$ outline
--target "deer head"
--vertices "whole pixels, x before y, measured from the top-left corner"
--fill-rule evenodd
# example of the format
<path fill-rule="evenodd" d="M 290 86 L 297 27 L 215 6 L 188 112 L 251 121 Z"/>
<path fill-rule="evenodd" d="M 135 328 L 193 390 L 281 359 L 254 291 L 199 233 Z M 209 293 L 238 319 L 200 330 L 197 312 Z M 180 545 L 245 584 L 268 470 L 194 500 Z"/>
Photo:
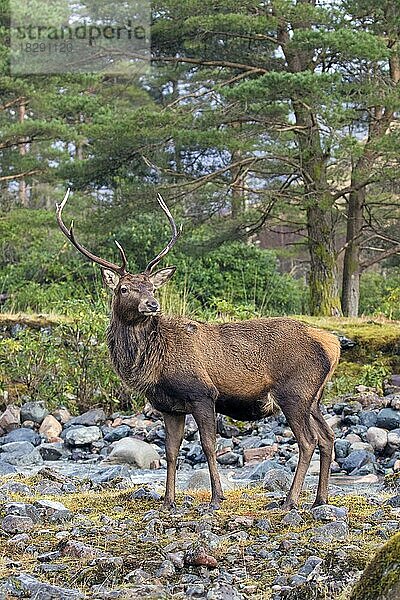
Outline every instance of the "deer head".
<path fill-rule="evenodd" d="M 125 321 L 134 321 L 146 317 L 158 314 L 160 310 L 160 306 L 154 295 L 155 291 L 169 280 L 174 274 L 176 267 L 169 267 L 153 272 L 156 266 L 175 244 L 181 232 L 181 228 L 177 229 L 175 222 L 161 195 L 157 194 L 157 199 L 162 209 L 168 217 L 172 232 L 172 236 L 169 242 L 154 259 L 150 261 L 143 272 L 138 274 L 130 274 L 127 270 L 127 258 L 121 245 L 116 241 L 121 258 L 121 267 L 95 255 L 88 250 L 76 240 L 72 222 L 68 230 L 62 219 L 62 212 L 69 197 L 70 189 L 68 189 L 61 204 L 56 204 L 57 221 L 61 230 L 73 245 L 85 256 L 102 267 L 103 281 L 113 292 L 113 308 L 118 316 Z"/>

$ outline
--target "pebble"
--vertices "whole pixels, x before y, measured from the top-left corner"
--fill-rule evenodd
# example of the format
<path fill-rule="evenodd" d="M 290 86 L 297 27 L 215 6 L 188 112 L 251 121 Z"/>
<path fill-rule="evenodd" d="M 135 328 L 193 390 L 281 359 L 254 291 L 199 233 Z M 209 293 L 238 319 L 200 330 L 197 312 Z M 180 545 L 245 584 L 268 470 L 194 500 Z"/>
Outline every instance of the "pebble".
<path fill-rule="evenodd" d="M 2 519 L 1 527 L 6 533 L 15 534 L 29 532 L 34 528 L 34 524 L 33 520 L 29 517 L 10 514 Z"/>

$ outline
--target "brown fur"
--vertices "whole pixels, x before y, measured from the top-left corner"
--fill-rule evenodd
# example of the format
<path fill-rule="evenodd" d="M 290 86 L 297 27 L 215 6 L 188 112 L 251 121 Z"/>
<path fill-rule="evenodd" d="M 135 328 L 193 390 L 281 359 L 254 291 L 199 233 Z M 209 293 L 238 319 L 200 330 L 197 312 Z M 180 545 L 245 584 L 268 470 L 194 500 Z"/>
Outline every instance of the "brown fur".
<path fill-rule="evenodd" d="M 130 388 L 144 394 L 156 409 L 163 413 L 166 425 L 167 462 L 175 468 L 177 454 L 183 433 L 184 415 L 191 413 L 197 421 L 204 450 L 210 467 L 213 497 L 212 502 L 217 506 L 223 497 L 216 468 L 214 448 L 215 440 L 215 412 L 243 420 L 256 420 L 272 414 L 282 408 L 299 444 L 300 452 L 300 474 L 295 479 L 285 505 L 291 506 L 297 502 L 307 467 L 316 443 L 331 447 L 333 439 L 321 417 L 318 406 L 318 400 L 339 359 L 340 347 L 337 337 L 289 318 L 268 318 L 221 324 L 203 323 L 184 318 L 142 314 L 138 307 L 154 300 L 152 284 L 144 274 L 137 276 L 123 276 L 115 288 L 111 320 L 107 336 L 112 361 L 117 372 Z M 173 504 L 175 475 L 168 468 L 166 501 L 167 505 Z M 326 502 L 327 476 L 325 459 L 324 468 L 324 480 L 320 480 L 317 503 Z M 128 286 L 130 292 L 123 297 L 120 292 L 121 285 Z"/>

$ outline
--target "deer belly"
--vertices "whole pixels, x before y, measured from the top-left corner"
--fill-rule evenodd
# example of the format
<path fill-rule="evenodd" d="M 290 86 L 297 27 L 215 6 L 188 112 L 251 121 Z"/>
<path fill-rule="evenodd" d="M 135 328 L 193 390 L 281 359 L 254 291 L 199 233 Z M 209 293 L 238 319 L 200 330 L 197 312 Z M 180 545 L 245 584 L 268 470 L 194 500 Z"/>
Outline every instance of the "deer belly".
<path fill-rule="evenodd" d="M 247 421 L 259 420 L 268 416 L 274 412 L 270 398 L 266 397 L 259 397 L 253 398 L 249 397 L 229 396 L 222 396 L 224 395 L 218 397 L 216 404 L 216 412 L 238 420 Z"/>

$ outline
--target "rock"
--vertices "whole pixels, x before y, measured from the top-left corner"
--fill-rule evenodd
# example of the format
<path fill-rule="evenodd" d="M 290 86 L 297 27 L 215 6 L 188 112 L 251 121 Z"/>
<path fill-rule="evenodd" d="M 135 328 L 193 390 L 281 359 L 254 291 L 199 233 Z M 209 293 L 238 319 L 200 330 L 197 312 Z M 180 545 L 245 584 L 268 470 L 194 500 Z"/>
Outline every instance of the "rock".
<path fill-rule="evenodd" d="M 59 422 L 55 417 L 51 415 L 47 415 L 43 420 L 39 429 L 39 433 L 43 435 L 49 442 L 58 440 L 59 437 L 62 431 L 62 426 Z"/>
<path fill-rule="evenodd" d="M 394 409 L 400 411 L 400 394 L 398 393 L 396 394 L 391 394 L 391 395 L 387 397 L 390 398 L 390 406 Z"/>
<path fill-rule="evenodd" d="M 80 425 L 89 427 L 94 426 L 101 424 L 105 422 L 107 417 L 103 409 L 101 408 L 96 408 L 88 411 L 79 416 L 73 417 L 67 421 L 67 426 L 69 427 L 73 425 Z"/>
<path fill-rule="evenodd" d="M 100 471 L 91 473 L 88 475 L 91 481 L 97 485 L 101 485 L 117 479 L 125 478 L 128 479 L 131 473 L 130 468 L 126 465 L 117 465 L 103 468 Z"/>
<path fill-rule="evenodd" d="M 5 410 L 0 416 L 0 430 L 7 432 L 9 432 L 20 427 L 21 422 L 20 419 L 20 408 L 16 406 L 12 405 L 8 405 Z"/>
<path fill-rule="evenodd" d="M 263 482 L 263 487 L 267 490 L 271 492 L 281 491 L 288 492 L 290 488 L 292 478 L 290 473 L 289 473 L 284 469 L 272 469 L 266 473 Z"/>
<path fill-rule="evenodd" d="M 127 425 L 122 424 L 116 427 L 109 432 L 104 436 L 104 440 L 107 442 L 111 443 L 119 440 L 124 438 L 128 436 L 132 433 L 132 428 Z"/>
<path fill-rule="evenodd" d="M 350 448 L 350 452 L 352 452 L 358 450 L 363 450 L 367 452 L 374 453 L 374 448 L 367 442 L 355 442 L 351 444 Z"/>
<path fill-rule="evenodd" d="M 64 425 L 72 418 L 70 412 L 65 407 L 61 407 L 52 412 L 52 414 L 56 419 L 58 421 L 63 425 Z"/>
<path fill-rule="evenodd" d="M 347 457 L 349 453 L 351 444 L 350 441 L 343 439 L 338 439 L 334 441 L 335 456 L 336 460 L 340 463 L 341 459 L 343 459 Z"/>
<path fill-rule="evenodd" d="M 372 411 L 364 411 L 359 414 L 360 424 L 366 426 L 367 428 L 374 427 L 376 426 L 377 420 L 377 413 Z"/>
<path fill-rule="evenodd" d="M 207 600 L 243 600 L 244 596 L 232 585 L 224 582 L 215 582 L 209 589 L 206 596 Z"/>
<path fill-rule="evenodd" d="M 29 442 L 11 442 L 0 447 L 1 451 L 1 456 L 2 458 L 4 453 L 4 460 L 8 463 L 20 467 L 26 467 L 42 465 L 43 464 L 43 460 L 37 448 L 36 448 Z"/>
<path fill-rule="evenodd" d="M 301 576 L 305 577 L 309 580 L 319 574 L 320 569 L 323 562 L 323 559 L 317 556 L 310 556 L 305 563 L 300 569 L 298 573 Z"/>
<path fill-rule="evenodd" d="M 400 428 L 400 411 L 395 410 L 392 408 L 384 408 L 379 411 L 377 419 L 377 427 L 389 430 Z"/>
<path fill-rule="evenodd" d="M 362 405 L 360 402 L 353 400 L 354 401 L 347 402 L 344 407 L 343 410 L 343 415 L 346 416 L 359 414 L 362 410 Z"/>
<path fill-rule="evenodd" d="M 387 438 L 388 444 L 387 444 L 389 452 L 394 452 L 400 449 L 400 429 L 394 429 L 396 430 L 389 431 L 388 434 Z"/>
<path fill-rule="evenodd" d="M 10 432 L 4 436 L 0 437 L 0 446 L 8 443 L 15 442 L 29 442 L 35 446 L 38 446 L 41 442 L 41 438 L 36 432 L 31 429 L 21 427 L 23 428 L 16 429 Z"/>
<path fill-rule="evenodd" d="M 281 522 L 284 525 L 294 526 L 295 527 L 299 525 L 304 522 L 304 521 L 301 515 L 298 510 L 294 509 L 292 509 L 284 516 Z"/>
<path fill-rule="evenodd" d="M 148 487 L 141 487 L 131 493 L 130 496 L 131 499 L 158 500 L 157 501 L 161 499 L 161 496 L 154 490 Z"/>
<path fill-rule="evenodd" d="M 270 520 L 265 518 L 261 519 L 260 519 L 255 523 L 256 527 L 262 531 L 266 532 L 271 530 L 272 526 Z"/>
<path fill-rule="evenodd" d="M 66 556 L 76 558 L 93 558 L 97 557 L 102 554 L 95 548 L 82 542 L 75 540 L 62 540 L 58 545 L 58 550 L 62 556 Z"/>
<path fill-rule="evenodd" d="M 40 446 L 39 446 L 38 450 L 44 461 L 56 461 L 63 457 L 64 451 L 64 447 L 62 442 L 54 442 L 52 443 L 44 443 Z"/>
<path fill-rule="evenodd" d="M 339 427 L 341 423 L 342 419 L 341 416 L 337 415 L 333 415 L 325 419 L 327 424 L 333 429 L 335 429 Z"/>
<path fill-rule="evenodd" d="M 348 509 L 344 507 L 338 507 L 331 505 L 327 504 L 312 508 L 311 512 L 315 520 L 328 521 L 347 520 L 348 516 Z"/>
<path fill-rule="evenodd" d="M 376 427 L 370 427 L 367 432 L 366 437 L 367 440 L 371 445 L 374 451 L 378 452 L 382 452 L 385 448 L 387 444 L 388 438 L 388 432 L 384 429 Z"/>
<path fill-rule="evenodd" d="M 29 535 L 26 533 L 20 533 L 22 534 L 17 534 L 13 536 L 7 540 L 7 545 L 12 547 L 18 550 L 24 550 L 28 543 L 30 539 Z"/>
<path fill-rule="evenodd" d="M 223 437 L 228 438 L 235 437 L 239 435 L 240 431 L 238 427 L 229 423 L 228 422 L 225 416 L 219 414 L 217 418 L 217 432 Z"/>
<path fill-rule="evenodd" d="M 360 442 L 362 441 L 360 436 L 354 433 L 350 433 L 346 435 L 345 440 L 349 441 L 351 444 L 356 442 Z"/>
<path fill-rule="evenodd" d="M 176 572 L 174 564 L 170 560 L 166 559 L 168 560 L 164 560 L 156 571 L 155 575 L 156 577 L 165 578 L 171 577 L 176 574 L 174 573 Z"/>
<path fill-rule="evenodd" d="M 34 524 L 33 520 L 29 517 L 8 514 L 2 521 L 1 527 L 6 533 L 15 534 L 29 532 L 34 528 Z"/>
<path fill-rule="evenodd" d="M 185 485 L 183 489 L 192 490 L 210 490 L 211 485 L 209 471 L 207 468 L 194 471 Z M 224 473 L 220 473 L 221 483 L 223 490 L 231 490 L 235 487 L 233 482 L 228 479 Z"/>
<path fill-rule="evenodd" d="M 365 569 L 360 579 L 353 589 L 350 595 L 350 600 L 390 600 L 397 600 L 400 596 L 400 572 L 399 567 L 400 545 L 400 533 L 397 533 L 377 552 Z"/>
<path fill-rule="evenodd" d="M 5 492 L 6 494 L 15 493 L 24 496 L 32 496 L 31 489 L 27 485 L 17 481 L 10 480 L 5 483 L 1 485 L 0 490 L 1 492 Z"/>
<path fill-rule="evenodd" d="M 20 416 L 22 422 L 27 421 L 32 421 L 35 423 L 40 425 L 44 419 L 48 414 L 44 401 L 31 401 L 33 402 L 28 402 L 23 405 L 22 404 Z"/>
<path fill-rule="evenodd" d="M 344 335 L 345 334 L 338 334 L 334 332 L 331 332 L 336 334 L 339 340 L 340 344 L 342 350 L 345 350 L 350 349 L 357 345 L 357 342 L 352 340 Z"/>
<path fill-rule="evenodd" d="M 313 543 L 319 542 L 326 543 L 331 541 L 334 539 L 345 539 L 348 534 L 348 526 L 345 521 L 339 520 L 341 521 L 335 521 L 314 529 L 314 536 L 310 541 Z"/>
<path fill-rule="evenodd" d="M 139 439 L 128 437 L 115 442 L 111 446 L 111 452 L 102 463 L 121 464 L 125 463 L 134 465 L 138 468 L 143 469 L 158 469 L 160 466 L 160 458 L 158 453 L 153 446 Z"/>
<path fill-rule="evenodd" d="M 186 587 L 185 592 L 185 596 L 191 598 L 204 598 L 205 596 L 205 587 L 203 584 L 199 583 L 195 584 L 189 585 Z"/>
<path fill-rule="evenodd" d="M 273 445 L 254 448 L 250 448 L 244 449 L 243 454 L 245 464 L 246 463 L 250 463 L 259 462 L 271 458 L 275 455 L 278 450 L 278 444 L 271 444 Z"/>
<path fill-rule="evenodd" d="M 51 522 L 58 522 L 62 521 L 69 520 L 73 517 L 73 513 L 66 507 L 60 502 L 48 500 L 37 500 L 34 505 L 40 512 L 45 520 L 49 520 Z"/>
<path fill-rule="evenodd" d="M 207 553 L 204 547 L 196 545 L 194 545 L 185 551 L 184 562 L 186 565 L 199 566 L 205 566 L 209 568 L 215 568 L 217 565 L 217 560 L 212 556 Z"/>
<path fill-rule="evenodd" d="M 6 504 L 6 511 L 7 515 L 15 515 L 23 517 L 28 517 L 35 523 L 40 522 L 41 515 L 38 509 L 30 503 L 19 502 L 10 502 Z"/>
<path fill-rule="evenodd" d="M 10 474 L 17 473 L 17 469 L 12 465 L 3 460 L 5 458 L 0 455 L 0 476 L 2 476 Z"/>
<path fill-rule="evenodd" d="M 386 504 L 394 508 L 400 508 L 400 494 L 398 494 L 387 500 Z"/>
<path fill-rule="evenodd" d="M 28 597 L 33 599 L 48 600 L 78 600 L 84 598 L 84 596 L 80 591 L 68 588 L 61 587 L 42 582 L 31 575 L 23 573 L 18 574 L 20 575 L 9 577 L 6 581 L 4 586 L 7 592 L 13 597 L 20 598 L 24 598 Z"/>
<path fill-rule="evenodd" d="M 102 436 L 100 429 L 96 426 L 81 426 L 74 428 L 68 429 L 65 434 L 65 442 L 70 446 L 74 447 L 87 445 L 100 439 Z"/>
<path fill-rule="evenodd" d="M 375 465 L 375 456 L 371 453 L 364 450 L 355 450 L 348 455 L 342 462 L 342 469 L 348 473 L 352 473 L 353 471 L 358 470 L 368 464 Z"/>
<path fill-rule="evenodd" d="M 226 465 L 237 465 L 241 457 L 240 455 L 234 452 L 227 450 L 217 454 L 217 460 L 219 464 Z"/>

